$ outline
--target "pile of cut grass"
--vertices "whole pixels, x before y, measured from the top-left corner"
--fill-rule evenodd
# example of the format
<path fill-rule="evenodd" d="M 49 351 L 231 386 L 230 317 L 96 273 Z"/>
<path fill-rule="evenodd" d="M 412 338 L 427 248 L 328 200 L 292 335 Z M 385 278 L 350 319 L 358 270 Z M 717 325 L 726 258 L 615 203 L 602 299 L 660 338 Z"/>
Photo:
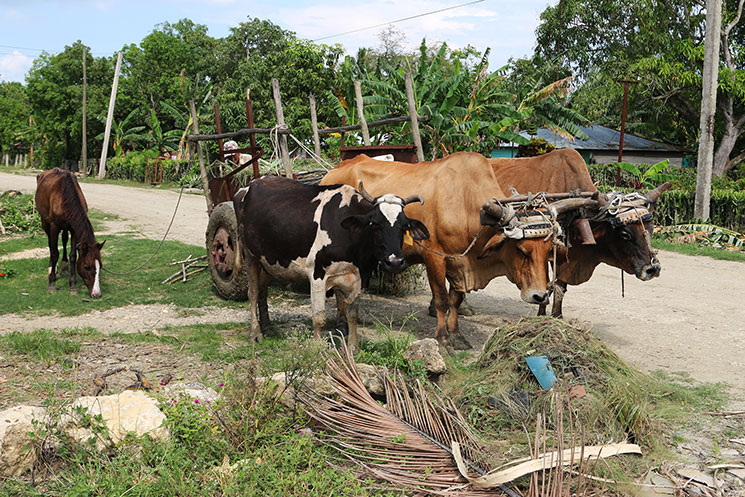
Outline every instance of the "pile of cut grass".
<path fill-rule="evenodd" d="M 673 381 L 660 374 L 645 374 L 630 367 L 595 336 L 588 326 L 575 321 L 568 322 L 551 318 L 527 318 L 497 329 L 485 345 L 481 355 L 476 362 L 462 369 L 445 387 L 452 396 L 470 424 L 483 432 L 496 435 L 506 449 L 527 454 L 528 441 L 526 435 L 539 415 L 545 416 L 548 429 L 554 429 L 563 423 L 565 438 L 569 436 L 569 427 L 573 428 L 575 444 L 580 430 L 585 444 L 603 444 L 612 441 L 628 440 L 639 444 L 652 453 L 665 454 L 665 435 L 673 425 L 690 418 L 696 411 L 718 409 L 725 400 L 722 385 L 692 385 Z M 525 357 L 543 355 L 548 357 L 558 381 L 550 391 L 542 390 L 526 364 Z M 585 397 L 569 399 L 569 389 L 583 383 L 587 392 Z M 517 399 L 516 392 L 524 392 L 521 398 L 530 398 L 529 407 Z M 490 396 L 497 400 L 498 408 L 489 408 L 487 401 Z M 557 413 L 562 413 L 562 423 L 557 419 Z"/>

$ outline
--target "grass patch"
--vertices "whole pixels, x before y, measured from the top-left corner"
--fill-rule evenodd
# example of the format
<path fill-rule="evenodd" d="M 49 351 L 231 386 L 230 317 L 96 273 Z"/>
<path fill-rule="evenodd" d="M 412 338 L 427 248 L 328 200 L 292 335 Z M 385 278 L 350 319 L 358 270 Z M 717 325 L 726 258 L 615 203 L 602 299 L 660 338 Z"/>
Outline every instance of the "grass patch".
<path fill-rule="evenodd" d="M 29 333 L 13 332 L 9 334 L 0 336 L 0 346 L 9 353 L 29 356 L 33 358 L 45 361 L 47 363 L 51 363 L 67 355 L 75 353 L 80 350 L 80 344 L 68 338 L 61 339 L 57 337 L 55 331 L 44 329 L 39 329 Z M 67 332 L 69 337 L 72 332 Z"/>
<path fill-rule="evenodd" d="M 308 418 L 300 411 L 289 409 L 277 402 L 272 388 L 258 385 L 253 381 L 254 370 L 236 369 L 227 376 L 220 402 L 203 406 L 185 398 L 175 402 L 163 400 L 162 406 L 171 435 L 169 442 L 130 438 L 111 451 L 99 451 L 89 445 L 77 445 L 62 433 L 53 420 L 42 428 L 60 440 L 56 447 L 43 453 L 45 459 L 38 465 L 34 484 L 23 478 L 6 479 L 0 487 L 0 496 L 85 495 L 169 496 L 176 495 L 319 496 L 368 496 L 401 495 L 400 492 L 382 490 L 351 472 L 332 450 L 313 442 Z M 338 464 L 329 465 L 329 457 L 336 457 Z"/>
<path fill-rule="evenodd" d="M 520 454 L 529 453 L 524 428 L 534 426 L 536 417 L 540 413 L 546 416 L 547 427 L 554 430 L 562 423 L 566 429 L 582 430 L 585 444 L 600 444 L 627 439 L 643 446 L 650 452 L 644 463 L 631 462 L 632 468 L 625 468 L 635 475 L 647 464 L 667 454 L 665 435 L 672 426 L 690 419 L 696 412 L 720 409 L 725 402 L 724 385 L 691 386 L 685 378 L 674 378 L 660 374 L 648 375 L 632 369 L 595 337 L 591 330 L 577 323 L 547 318 L 527 318 L 498 329 L 488 341 L 479 360 L 468 366 L 449 364 L 453 373 L 446 379 L 445 390 L 450 393 L 471 425 L 502 441 L 504 451 Z M 558 380 L 550 391 L 542 391 L 525 362 L 525 357 L 543 355 L 549 359 Z M 569 388 L 583 383 L 588 393 L 585 397 L 568 400 Z M 496 399 L 497 408 L 488 408 L 488 397 Z M 611 474 L 617 469 L 610 463 Z M 557 410 L 558 403 L 566 407 Z"/>
<path fill-rule="evenodd" d="M 729 250 L 714 248 L 694 243 L 674 243 L 656 238 L 652 238 L 652 246 L 656 249 L 669 251 L 692 256 L 704 256 L 719 260 L 733 261 L 738 262 L 745 262 L 745 252 L 738 250 Z"/>
<path fill-rule="evenodd" d="M 224 300 L 215 292 L 208 270 L 191 276 L 188 282 L 162 286 L 161 282 L 176 271 L 176 267 L 168 264 L 173 261 L 182 260 L 191 255 L 204 253 L 204 248 L 167 240 L 159 252 L 147 266 L 129 275 L 115 275 L 104 272 L 101 277 L 102 299 L 91 299 L 82 280 L 78 277 L 79 295 L 70 295 L 66 274 L 57 280 L 56 285 L 58 291 L 53 294 L 47 293 L 48 277 L 48 258 L 3 261 L 2 267 L 13 272 L 12 278 L 0 279 L 0 300 L 3 304 L 3 312 L 10 313 L 58 314 L 66 316 L 134 304 L 174 304 L 180 307 L 197 308 L 207 305 L 227 307 L 239 307 L 246 304 Z M 127 272 L 145 261 L 157 249 L 158 241 L 126 237 L 107 237 L 102 253 L 104 268 L 116 272 Z M 34 237 L 0 242 L 0 253 L 46 246 L 45 237 Z"/>
<path fill-rule="evenodd" d="M 405 317 L 399 329 L 394 329 L 392 317 L 387 324 L 377 320 L 374 323 L 378 337 L 382 337 L 382 340 L 361 339 L 360 344 L 360 351 L 356 358 L 356 362 L 385 366 L 392 371 L 398 370 L 409 376 L 423 379 L 427 379 L 427 372 L 421 361 L 409 361 L 404 357 L 404 353 L 413 340 L 412 334 L 405 330 L 409 321 L 416 319 L 413 314 Z"/>

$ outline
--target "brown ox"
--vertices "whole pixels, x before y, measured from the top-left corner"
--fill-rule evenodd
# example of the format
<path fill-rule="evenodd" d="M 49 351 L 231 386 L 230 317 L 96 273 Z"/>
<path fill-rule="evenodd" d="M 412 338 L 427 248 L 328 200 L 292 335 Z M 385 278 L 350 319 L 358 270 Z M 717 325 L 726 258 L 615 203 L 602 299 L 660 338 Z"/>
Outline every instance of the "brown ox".
<path fill-rule="evenodd" d="M 362 155 L 340 163 L 321 180 L 322 185 L 340 184 L 355 185 L 362 181 L 371 194 L 393 193 L 402 197 L 419 194 L 424 198 L 423 204 L 412 204 L 408 207 L 410 216 L 421 220 L 430 230 L 430 240 L 405 246 L 404 254 L 408 263 L 424 263 L 433 295 L 437 318 L 436 338 L 440 343 L 459 348 L 471 347 L 458 330 L 458 308 L 465 292 L 482 289 L 495 277 L 504 275 L 520 289 L 523 300 L 536 304 L 547 303 L 547 262 L 551 249 L 551 241 L 540 239 L 515 240 L 506 238 L 501 229 L 486 226 L 480 236 L 481 227 L 479 213 L 482 203 L 487 199 L 504 196 L 488 161 L 480 154 L 462 152 L 434 161 L 414 164 L 378 161 Z M 475 238 L 475 243 L 465 256 L 458 258 L 447 257 L 442 254 L 459 255 L 466 251 Z M 451 285 L 447 291 L 446 279 Z"/>
<path fill-rule="evenodd" d="M 583 245 L 579 232 L 571 226 L 568 232 L 568 249 L 561 249 L 558 254 L 557 284 L 559 288 L 555 293 L 552 313 L 553 317 L 561 317 L 563 295 L 568 285 L 578 285 L 589 280 L 595 269 L 602 262 L 618 268 L 644 281 L 659 275 L 661 269 L 650 244 L 650 237 L 653 227 L 652 220 L 614 226 L 606 221 L 590 221 L 596 245 Z M 520 193 L 534 193 L 541 192 L 554 193 L 574 190 L 596 191 L 585 162 L 579 153 L 572 149 L 560 149 L 541 156 L 512 159 L 489 159 L 490 163 L 501 186 L 507 191 L 515 190 Z M 656 202 L 662 192 L 670 187 L 667 183 L 646 195 L 650 207 Z M 540 304 L 539 315 L 545 314 L 546 304 Z"/>

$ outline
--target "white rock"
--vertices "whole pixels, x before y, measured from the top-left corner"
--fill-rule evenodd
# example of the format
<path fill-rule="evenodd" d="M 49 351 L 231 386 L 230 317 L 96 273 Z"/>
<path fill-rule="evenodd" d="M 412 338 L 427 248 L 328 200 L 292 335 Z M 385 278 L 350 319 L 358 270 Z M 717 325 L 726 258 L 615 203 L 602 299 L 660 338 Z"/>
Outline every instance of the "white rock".
<path fill-rule="evenodd" d="M 32 445 L 32 439 L 28 432 L 34 432 L 36 428 L 31 421 L 36 420 L 43 423 L 46 412 L 43 408 L 30 406 L 15 406 L 0 412 L 0 476 L 7 477 L 17 477 L 30 469 L 36 460 L 36 453 Z"/>
<path fill-rule="evenodd" d="M 118 444 L 129 432 L 139 436 L 146 434 L 154 439 L 167 440 L 170 434 L 163 424 L 166 418 L 165 414 L 159 409 L 156 401 L 140 390 L 127 390 L 117 395 L 94 397 L 81 397 L 74 402 L 61 423 L 65 427 L 68 434 L 81 443 L 86 443 L 89 439 L 94 438 L 96 442 L 96 447 L 100 450 L 112 444 Z M 91 416 L 101 415 L 108 430 L 108 438 L 104 435 L 98 435 L 84 424 L 81 416 L 77 411 L 79 407 L 87 408 L 87 414 Z"/>
<path fill-rule="evenodd" d="M 218 398 L 218 395 L 215 390 L 204 385 L 198 382 L 186 382 L 180 381 L 178 382 L 170 383 L 163 388 L 163 393 L 170 399 L 176 398 L 180 395 L 184 395 L 203 403 L 215 402 Z"/>
<path fill-rule="evenodd" d="M 412 342 L 406 350 L 403 355 L 406 360 L 411 361 L 418 360 L 422 362 L 424 368 L 432 375 L 439 375 L 447 371 L 447 367 L 444 360 L 439 352 L 439 347 L 437 341 L 433 337 Z"/>

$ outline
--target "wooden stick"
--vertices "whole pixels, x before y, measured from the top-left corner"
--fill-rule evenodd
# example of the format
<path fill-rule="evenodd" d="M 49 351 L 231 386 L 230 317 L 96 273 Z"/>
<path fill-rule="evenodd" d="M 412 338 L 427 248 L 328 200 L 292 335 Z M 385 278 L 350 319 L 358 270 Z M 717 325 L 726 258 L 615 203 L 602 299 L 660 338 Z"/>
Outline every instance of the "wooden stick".
<path fill-rule="evenodd" d="M 315 97 L 312 94 L 309 96 L 310 104 L 311 122 L 313 134 L 314 144 L 314 151 L 316 155 L 320 157 L 321 152 L 320 147 L 320 142 L 318 126 L 317 120 L 316 105 Z"/>
<path fill-rule="evenodd" d="M 197 141 L 197 147 L 200 169 L 200 174 L 203 186 L 203 189 L 207 204 L 208 216 L 212 212 L 214 205 L 211 196 L 205 163 L 201 143 Z M 190 113 L 191 111 L 193 129 L 195 134 L 199 133 L 197 114 L 193 98 L 190 102 Z M 189 138 L 191 141 L 191 136 Z"/>
<path fill-rule="evenodd" d="M 371 146 L 370 138 L 367 123 L 364 116 L 363 107 L 362 95 L 361 88 L 361 82 L 355 79 L 354 84 L 356 105 L 358 113 L 358 117 L 362 132 L 363 136 L 363 142 L 365 146 Z"/>
<path fill-rule="evenodd" d="M 278 126 L 282 129 L 285 125 L 284 115 L 282 110 L 281 97 L 279 87 L 279 83 L 277 79 L 273 77 L 272 82 L 272 87 Z M 279 139 L 280 155 L 285 168 L 285 173 L 288 178 L 292 178 L 292 169 L 290 161 L 286 134 L 280 134 Z"/>
<path fill-rule="evenodd" d="M 417 148 L 417 158 L 419 162 L 424 162 L 424 157 L 420 133 L 418 125 L 418 117 L 417 115 L 415 98 L 413 90 L 413 85 L 411 73 L 406 72 L 405 77 L 405 87 L 408 104 L 409 112 L 411 120 L 412 136 L 414 144 Z"/>

